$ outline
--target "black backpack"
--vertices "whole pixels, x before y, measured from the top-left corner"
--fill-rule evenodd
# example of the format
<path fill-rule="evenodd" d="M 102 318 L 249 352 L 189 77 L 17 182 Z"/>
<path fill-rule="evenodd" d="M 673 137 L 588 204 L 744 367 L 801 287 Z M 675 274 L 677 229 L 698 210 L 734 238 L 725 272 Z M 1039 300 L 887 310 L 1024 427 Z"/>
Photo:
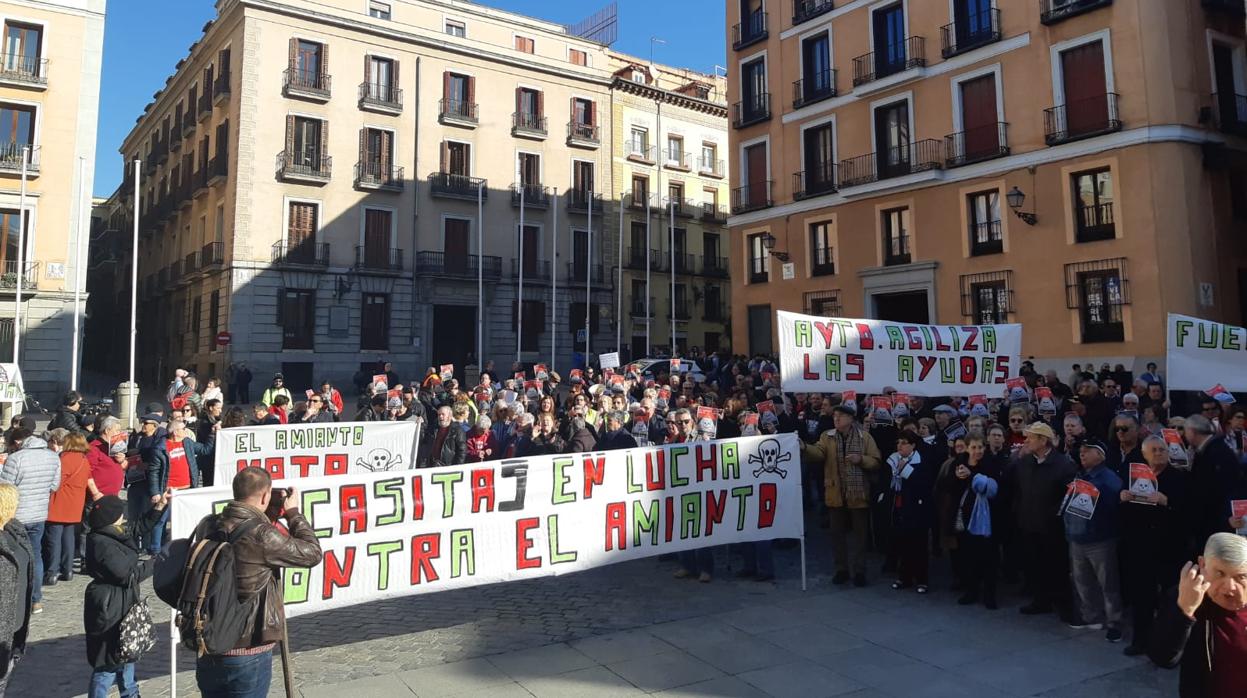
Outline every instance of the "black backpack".
<path fill-rule="evenodd" d="M 261 594 L 245 599 L 240 598 L 233 543 L 263 522 L 255 519 L 244 522 L 228 533 L 219 528 L 219 516 L 206 517 L 191 538 L 174 541 L 158 563 L 153 583 L 158 597 L 177 611 L 176 622 L 183 646 L 200 656 L 222 654 L 234 648 L 255 616 Z"/>

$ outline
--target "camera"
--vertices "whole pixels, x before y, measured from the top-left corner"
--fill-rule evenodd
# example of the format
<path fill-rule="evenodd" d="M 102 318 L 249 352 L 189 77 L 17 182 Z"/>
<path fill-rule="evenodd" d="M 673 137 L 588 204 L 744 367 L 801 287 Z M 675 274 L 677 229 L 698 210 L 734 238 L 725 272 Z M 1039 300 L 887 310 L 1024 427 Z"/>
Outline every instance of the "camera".
<path fill-rule="evenodd" d="M 270 520 L 275 522 L 283 515 L 285 507 L 285 503 L 290 494 L 290 490 L 286 488 L 272 488 L 270 502 L 266 510 L 266 515 Z"/>

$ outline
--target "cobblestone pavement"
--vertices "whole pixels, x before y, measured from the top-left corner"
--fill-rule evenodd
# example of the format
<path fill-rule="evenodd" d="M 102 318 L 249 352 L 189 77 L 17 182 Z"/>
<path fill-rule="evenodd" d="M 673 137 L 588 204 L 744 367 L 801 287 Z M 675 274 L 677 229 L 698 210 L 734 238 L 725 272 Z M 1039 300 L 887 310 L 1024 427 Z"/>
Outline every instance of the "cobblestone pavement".
<path fill-rule="evenodd" d="M 872 575 L 872 585 L 863 589 L 832 587 L 825 536 L 815 528 L 809 544 L 809 591 L 801 590 L 798 548 L 777 550 L 778 583 L 734 580 L 726 551 L 719 550 L 717 579 L 709 584 L 673 579 L 674 563 L 648 559 L 560 577 L 501 584 L 372 603 L 295 619 L 290 624 L 296 687 L 304 698 L 398 696 L 579 696 L 659 694 L 666 696 L 956 696 L 1175 697 L 1177 673 L 1158 670 L 1143 660 L 1126 658 L 1099 633 L 1072 632 L 1053 617 L 1027 618 L 1017 613 L 1018 599 L 1006 595 L 1001 611 L 958 607 L 946 581 L 946 561 L 935 561 L 936 583 L 929 597 L 890 590 L 888 580 Z M 7 695 L 24 698 L 66 698 L 85 694 L 89 675 L 82 632 L 81 599 L 87 580 L 80 576 L 45 590 L 45 612 L 34 619 L 28 656 L 17 668 Z M 138 665 L 144 696 L 170 695 L 168 640 Z M 178 695 L 195 695 L 192 655 L 178 651 Z M 275 662 L 273 696 L 283 696 L 279 663 Z"/>

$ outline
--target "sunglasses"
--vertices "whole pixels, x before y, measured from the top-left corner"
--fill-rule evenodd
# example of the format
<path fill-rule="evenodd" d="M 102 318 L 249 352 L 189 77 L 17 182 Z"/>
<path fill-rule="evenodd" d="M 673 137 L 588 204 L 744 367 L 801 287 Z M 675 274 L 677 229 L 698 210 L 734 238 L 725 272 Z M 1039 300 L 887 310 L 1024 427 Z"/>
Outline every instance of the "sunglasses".
<path fill-rule="evenodd" d="M 1119 426 L 1115 428 L 1115 432 L 1120 433 L 1125 433 L 1131 431 L 1132 427 L 1126 426 Z"/>
<path fill-rule="evenodd" d="M 323 401 L 317 398 L 312 398 L 314 399 L 309 400 L 309 403 L 320 403 Z"/>
<path fill-rule="evenodd" d="M 1024 423 L 1024 420 L 1020 419 L 1010 419 L 1009 422 L 1011 424 L 1020 424 Z"/>

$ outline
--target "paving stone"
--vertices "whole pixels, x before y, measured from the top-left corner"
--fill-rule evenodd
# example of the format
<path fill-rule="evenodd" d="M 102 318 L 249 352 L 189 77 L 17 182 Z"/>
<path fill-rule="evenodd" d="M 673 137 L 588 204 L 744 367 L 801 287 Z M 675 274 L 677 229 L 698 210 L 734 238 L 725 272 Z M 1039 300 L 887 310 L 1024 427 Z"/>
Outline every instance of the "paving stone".
<path fill-rule="evenodd" d="M 601 664 L 606 664 L 660 654 L 671 650 L 673 646 L 646 630 L 628 630 L 572 641 L 570 646 Z"/>
<path fill-rule="evenodd" d="M 645 692 L 654 692 L 686 685 L 721 676 L 722 672 L 710 665 L 684 652 L 674 650 L 663 654 L 610 664 L 607 668 Z"/>
<path fill-rule="evenodd" d="M 529 678 L 518 682 L 536 698 L 583 698 L 588 695 L 597 698 L 606 698 L 642 696 L 643 692 L 605 667 L 597 666 L 564 674 Z"/>
<path fill-rule="evenodd" d="M 744 642 L 734 640 L 713 642 L 695 642 L 682 645 L 682 650 L 727 674 L 736 674 L 757 669 L 789 663 L 796 658 L 792 652 L 756 637 Z"/>
<path fill-rule="evenodd" d="M 708 696 L 719 698 L 767 698 L 768 694 L 736 677 L 725 676 L 668 690 L 653 694 L 665 698 L 704 698 Z"/>
<path fill-rule="evenodd" d="M 441 697 L 511 682 L 511 678 L 491 663 L 483 659 L 474 659 L 458 662 L 434 665 L 397 674 L 402 682 L 421 698 Z"/>
<path fill-rule="evenodd" d="M 395 698 L 417 696 L 398 676 L 391 675 L 364 678 L 341 683 L 312 687 L 304 687 L 300 692 L 303 698 L 341 698 L 345 696 L 385 696 Z M 274 675 L 274 680 L 280 684 L 280 677 Z"/>
<path fill-rule="evenodd" d="M 797 662 L 753 671 L 740 674 L 739 678 L 773 696 L 800 696 L 804 698 L 825 698 L 831 696 L 839 696 L 863 688 L 862 684 L 807 660 L 802 660 Z"/>
<path fill-rule="evenodd" d="M 597 664 L 593 659 L 565 644 L 554 644 L 527 650 L 523 650 L 487 657 L 488 661 L 514 679 L 522 682 L 528 678 L 554 675 L 591 667 Z"/>

